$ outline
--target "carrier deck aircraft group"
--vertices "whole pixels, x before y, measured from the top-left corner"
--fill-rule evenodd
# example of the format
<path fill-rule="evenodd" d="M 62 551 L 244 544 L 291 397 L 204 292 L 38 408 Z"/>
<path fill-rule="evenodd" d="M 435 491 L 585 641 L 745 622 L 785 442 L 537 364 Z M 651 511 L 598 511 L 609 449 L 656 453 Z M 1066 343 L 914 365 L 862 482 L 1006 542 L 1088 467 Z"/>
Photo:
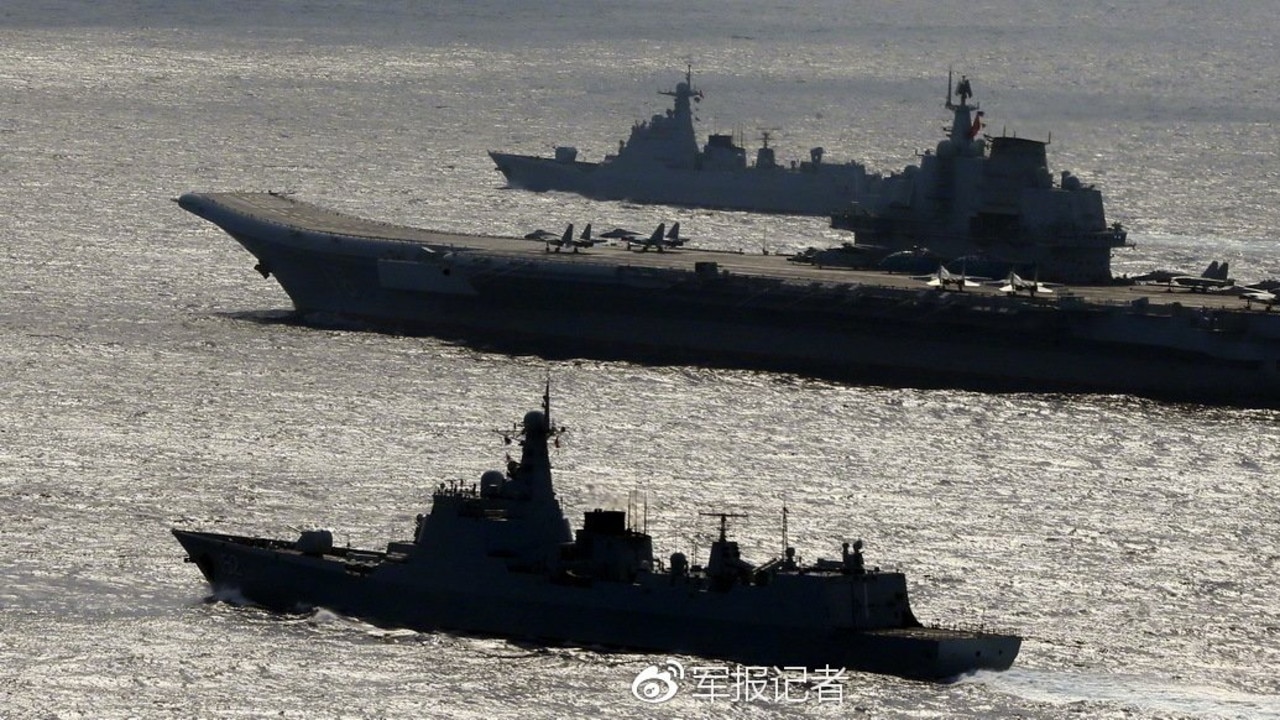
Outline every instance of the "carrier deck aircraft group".
<path fill-rule="evenodd" d="M 433 335 L 481 347 L 556 357 L 586 357 L 775 370 L 841 380 L 903 386 L 999 390 L 1128 393 L 1155 398 L 1264 407 L 1280 406 L 1280 314 L 1230 295 L 1142 285 L 1060 287 L 1052 294 L 1010 295 L 992 287 L 955 283 L 962 291 L 941 291 L 909 276 L 796 264 L 776 255 L 750 255 L 680 248 L 659 252 L 598 245 L 575 253 L 522 239 L 450 234 L 360 219 L 274 193 L 188 193 L 177 200 L 181 207 L 223 228 L 258 259 L 257 270 L 281 283 L 304 322 L 319 324 L 359 322 L 389 331 Z"/>

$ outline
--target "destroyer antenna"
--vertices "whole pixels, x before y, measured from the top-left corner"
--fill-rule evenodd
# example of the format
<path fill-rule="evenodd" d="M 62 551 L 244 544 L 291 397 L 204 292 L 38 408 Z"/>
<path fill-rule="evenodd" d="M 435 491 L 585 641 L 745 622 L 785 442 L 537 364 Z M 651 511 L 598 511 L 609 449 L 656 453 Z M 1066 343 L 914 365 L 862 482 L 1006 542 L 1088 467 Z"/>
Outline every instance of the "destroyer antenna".
<path fill-rule="evenodd" d="M 548 372 L 546 377 L 543 400 L 543 406 L 545 419 L 548 430 L 552 429 L 550 402 L 550 377 Z"/>
<path fill-rule="evenodd" d="M 647 491 L 645 491 L 643 495 L 643 525 L 642 532 L 647 535 L 648 533 L 648 510 Z"/>
<path fill-rule="evenodd" d="M 788 511 L 785 505 L 782 508 L 782 550 L 784 557 L 789 546 L 788 537 Z"/>
<path fill-rule="evenodd" d="M 722 542 L 727 539 L 727 522 L 729 518 L 739 518 L 744 519 L 748 517 L 746 514 L 718 512 L 700 512 L 699 515 L 703 516 L 716 517 L 720 517 L 720 535 L 719 540 Z"/>

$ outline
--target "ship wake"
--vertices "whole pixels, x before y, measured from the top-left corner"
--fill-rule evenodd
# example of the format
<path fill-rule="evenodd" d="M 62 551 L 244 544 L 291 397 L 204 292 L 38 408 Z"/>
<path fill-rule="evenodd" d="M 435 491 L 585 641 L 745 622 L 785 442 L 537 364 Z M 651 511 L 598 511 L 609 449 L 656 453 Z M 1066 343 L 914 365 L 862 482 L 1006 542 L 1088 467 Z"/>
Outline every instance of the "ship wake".
<path fill-rule="evenodd" d="M 1114 707 L 1135 708 L 1143 711 L 1181 716 L 1212 717 L 1280 718 L 1280 695 L 1265 695 L 1168 678 L 1145 675 L 1012 669 L 1001 673 L 979 672 L 961 681 L 982 683 L 993 689 L 1033 701 L 1068 706 L 1075 710 L 1087 713 L 1100 707 Z"/>

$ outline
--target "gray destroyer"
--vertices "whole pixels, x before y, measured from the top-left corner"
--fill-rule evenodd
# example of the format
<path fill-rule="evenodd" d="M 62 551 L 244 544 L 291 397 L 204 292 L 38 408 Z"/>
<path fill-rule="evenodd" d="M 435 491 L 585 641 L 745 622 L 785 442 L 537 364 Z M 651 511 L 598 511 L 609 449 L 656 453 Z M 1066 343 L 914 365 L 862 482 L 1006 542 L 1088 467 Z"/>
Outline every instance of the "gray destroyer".
<path fill-rule="evenodd" d="M 585 514 L 583 527 L 572 534 L 553 487 L 548 441 L 560 431 L 551 421 L 549 391 L 540 410 L 527 413 L 522 421 L 521 457 L 504 471 L 485 471 L 476 487 L 442 483 L 434 490 L 430 514 L 419 515 L 411 540 L 389 543 L 384 552 L 335 547 L 329 531 L 306 531 L 295 541 L 235 536 L 175 529 L 174 535 L 215 590 L 235 591 L 253 603 L 283 611 L 319 606 L 384 625 L 691 654 L 763 666 L 841 667 L 936 681 L 979 669 L 1006 670 L 1019 652 L 1020 638 L 1008 634 L 920 626 L 909 606 L 905 575 L 865 566 L 860 542 L 844 544 L 840 558 L 802 565 L 789 547 L 784 556 L 756 566 L 741 557 L 737 543 L 727 538 L 722 514 L 720 539 L 712 543 L 706 565 L 691 565 L 683 554 L 673 554 L 666 565 L 653 557 L 651 536 L 629 526 L 623 511 L 593 510 Z"/>
<path fill-rule="evenodd" d="M 659 93 L 673 98 L 673 107 L 664 114 L 655 114 L 649 121 L 635 123 L 628 139 L 619 142 L 617 153 L 606 156 L 601 162 L 579 161 L 577 148 L 561 145 L 550 158 L 491 151 L 490 156 L 510 186 L 535 191 L 563 191 L 598 200 L 623 200 L 645 204 L 658 204 L 816 216 L 832 215 L 859 197 L 876 178 L 858 163 L 826 163 L 822 147 L 810 149 L 809 160 L 779 164 L 767 132 L 752 164 L 748 163 L 747 152 L 728 134 L 711 134 L 702 148 L 698 147 L 694 124 L 693 104 L 701 99 L 702 92 L 694 88 L 689 71 L 675 89 Z"/>

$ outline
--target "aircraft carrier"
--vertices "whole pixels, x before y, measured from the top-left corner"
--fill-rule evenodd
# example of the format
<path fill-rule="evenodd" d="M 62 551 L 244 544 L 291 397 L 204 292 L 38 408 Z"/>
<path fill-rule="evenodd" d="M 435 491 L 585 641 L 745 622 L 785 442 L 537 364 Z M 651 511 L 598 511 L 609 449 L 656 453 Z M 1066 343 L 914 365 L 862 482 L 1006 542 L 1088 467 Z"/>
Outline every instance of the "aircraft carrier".
<path fill-rule="evenodd" d="M 989 390 L 1126 393 L 1162 399 L 1260 407 L 1280 407 L 1280 315 L 1228 295 L 1140 285 L 1058 288 L 1054 295 L 1010 296 L 985 285 L 960 292 L 938 291 L 911 277 L 790 263 L 784 257 L 680 249 L 656 253 L 602 245 L 579 252 L 550 252 L 545 244 L 521 239 L 449 234 L 361 219 L 272 193 L 189 193 L 177 199 L 181 207 L 223 228 L 256 257 L 258 271 L 279 281 L 305 323 L 361 323 L 380 330 L 434 335 L 484 348 L 557 357 L 583 357 L 775 370 L 862 383 Z"/>

